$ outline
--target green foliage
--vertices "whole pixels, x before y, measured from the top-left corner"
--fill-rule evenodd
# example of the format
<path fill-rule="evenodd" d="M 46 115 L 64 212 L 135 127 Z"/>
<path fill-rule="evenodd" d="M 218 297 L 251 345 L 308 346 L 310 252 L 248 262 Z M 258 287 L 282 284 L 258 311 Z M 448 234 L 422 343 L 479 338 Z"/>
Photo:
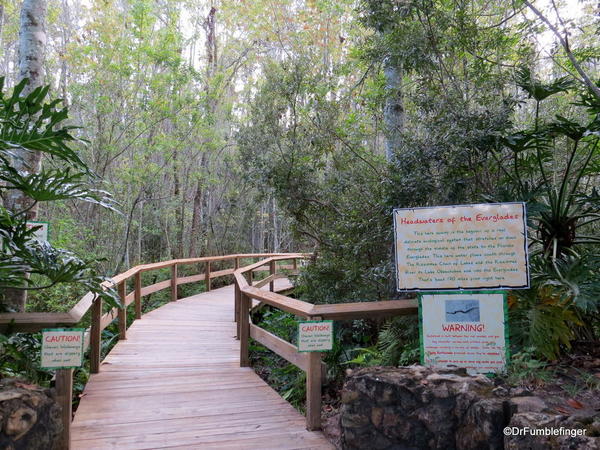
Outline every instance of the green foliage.
<path fill-rule="evenodd" d="M 568 92 L 574 84 L 563 78 L 545 84 L 533 78 L 528 70 L 520 69 L 517 78 L 517 84 L 535 99 L 535 120 L 532 128 L 517 131 L 503 139 L 503 143 L 512 152 L 513 166 L 502 167 L 506 175 L 505 186 L 512 189 L 512 196 L 528 201 L 529 206 L 529 220 L 533 227 L 533 254 L 540 252 L 548 259 L 555 261 L 562 259 L 567 255 L 580 256 L 579 247 L 600 244 L 600 238 L 585 231 L 593 231 L 591 225 L 600 220 L 598 209 L 600 198 L 594 184 L 600 177 L 598 162 L 600 158 L 599 140 L 600 118 L 592 99 L 584 97 L 579 104 L 584 104 L 589 118 L 587 124 L 583 125 L 574 120 L 556 114 L 553 121 L 541 124 L 540 113 L 541 103 L 552 95 Z"/>
<path fill-rule="evenodd" d="M 387 321 L 381 328 L 377 336 L 377 344 L 370 347 L 358 347 L 353 350 L 354 357 L 342 364 L 348 365 L 369 366 L 379 365 L 394 366 L 410 365 L 419 362 L 420 353 L 419 330 L 418 319 L 415 317 L 399 317 Z"/>
<path fill-rule="evenodd" d="M 351 365 L 362 366 L 373 366 L 382 365 L 382 352 L 375 347 L 358 348 L 354 349 L 355 357 L 347 361 L 343 364 Z"/>
<path fill-rule="evenodd" d="M 66 108 L 58 109 L 59 100 L 47 102 L 48 87 L 39 87 L 26 96 L 21 95 L 28 81 L 24 80 L 14 88 L 11 95 L 6 95 L 3 88 L 5 79 L 0 78 L 0 179 L 4 182 L 0 187 L 1 195 L 17 190 L 29 200 L 30 205 L 21 211 L 12 211 L 0 205 L 0 288 L 13 288 L 27 290 L 38 290 L 50 288 L 60 283 L 74 283 L 99 295 L 115 306 L 120 304 L 119 298 L 112 289 L 104 290 L 101 285 L 105 278 L 96 274 L 89 261 L 84 261 L 69 251 L 55 248 L 46 242 L 40 242 L 34 238 L 35 229 L 28 230 L 26 212 L 40 202 L 74 199 L 112 208 L 110 197 L 106 192 L 90 188 L 84 181 L 91 173 L 70 145 L 77 140 L 70 134 L 74 127 L 63 125 L 68 116 Z M 48 157 L 55 168 L 36 173 L 35 167 L 27 167 L 28 156 L 33 152 L 40 152 Z"/>
<path fill-rule="evenodd" d="M 532 76 L 531 71 L 528 67 L 522 67 L 517 70 L 516 77 L 516 81 L 519 86 L 528 93 L 529 97 L 535 99 L 538 103 L 552 95 L 563 92 L 566 92 L 575 86 L 575 82 L 567 77 L 561 77 L 554 80 L 549 83 L 544 83 L 537 80 Z"/>
<path fill-rule="evenodd" d="M 547 367 L 546 363 L 535 358 L 536 349 L 529 347 L 513 355 L 508 367 L 508 382 L 514 385 L 526 385 L 534 382 L 548 382 L 553 378 L 553 374 Z"/>
<path fill-rule="evenodd" d="M 417 317 L 400 317 L 391 320 L 384 324 L 378 336 L 378 348 L 381 352 L 382 365 L 401 366 L 419 363 L 420 353 L 419 326 Z"/>
<path fill-rule="evenodd" d="M 593 338 L 595 331 L 592 324 L 598 320 L 598 308 L 600 293 L 598 252 L 600 243 L 597 183 L 600 179 L 600 155 L 598 133 L 599 125 L 598 106 L 593 98 L 584 95 L 576 104 L 588 118 L 584 126 L 579 121 L 558 115 L 545 123 L 541 118 L 542 104 L 555 95 L 566 95 L 574 84 L 565 78 L 544 83 L 534 78 L 528 70 L 522 69 L 517 74 L 517 83 L 535 102 L 535 117 L 532 127 L 519 130 L 501 139 L 513 164 L 499 163 L 505 175 L 502 184 L 510 199 L 527 201 L 530 232 L 530 249 L 531 289 L 527 291 L 514 291 L 510 313 L 512 342 L 535 349 L 537 355 L 550 359 L 556 359 L 563 349 L 569 349 L 571 340 L 580 337 Z"/>
<path fill-rule="evenodd" d="M 42 369 L 39 365 L 39 357 L 41 346 L 41 333 L 19 333 L 8 335 L 0 334 L 0 377 L 23 377 L 30 381 L 38 384 L 47 386 L 52 374 L 50 370 Z"/>
<path fill-rule="evenodd" d="M 4 77 L 0 77 L 0 159 L 3 163 L 2 168 L 3 177 L 10 168 L 9 158 L 19 158 L 18 150 L 27 152 L 39 151 L 79 169 L 87 170 L 85 165 L 74 150 L 68 145 L 76 140 L 71 133 L 74 127 L 61 124 L 69 117 L 66 108 L 56 109 L 62 100 L 45 101 L 50 87 L 38 87 L 25 97 L 21 95 L 29 80 L 25 79 L 15 86 L 11 94 L 7 96 L 4 89 Z"/>

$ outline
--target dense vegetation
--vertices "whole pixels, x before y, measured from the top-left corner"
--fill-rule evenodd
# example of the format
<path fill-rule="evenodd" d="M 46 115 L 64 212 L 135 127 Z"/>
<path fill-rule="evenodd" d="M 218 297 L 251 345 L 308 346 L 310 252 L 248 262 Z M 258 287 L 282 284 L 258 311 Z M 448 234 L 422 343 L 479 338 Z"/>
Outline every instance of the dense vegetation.
<path fill-rule="evenodd" d="M 0 64 L 11 94 L 2 94 L 1 194 L 6 201 L 6 190 L 18 188 L 40 203 L 37 219 L 51 221 L 53 249 L 42 249 L 58 266 L 32 262 L 40 247 L 29 238 L 19 211 L 1 209 L 2 256 L 0 272 L 1 287 L 51 286 L 29 294 L 28 309 L 56 309 L 97 285 L 102 275 L 109 276 L 133 264 L 171 258 L 250 251 L 314 251 L 317 256 L 298 280 L 296 294 L 311 302 L 328 303 L 387 299 L 395 296 L 392 258 L 392 208 L 498 201 L 527 201 L 532 289 L 510 292 L 511 343 L 521 365 L 554 360 L 578 344 L 600 340 L 600 193 L 600 92 L 597 87 L 599 50 L 597 4 L 588 0 L 559 5 L 521 1 L 491 3 L 478 0 L 341 0 L 207 2 L 172 0 L 153 2 L 145 0 L 79 2 L 64 0 L 48 3 L 44 89 L 20 98 L 17 56 L 20 7 L 14 2 L 0 6 Z M 415 319 L 399 319 L 385 323 L 365 321 L 337 324 L 338 347 L 327 356 L 335 379 L 351 364 L 408 364 L 418 360 L 418 335 Z M 11 127 L 33 133 L 45 126 L 50 121 L 60 146 L 34 149 L 46 152 L 40 173 L 27 179 L 11 168 Z M 255 360 L 266 359 L 264 376 L 276 379 L 286 396 L 301 399 L 299 376 L 256 346 Z M 291 341 L 294 318 L 267 309 L 254 319 Z M 43 107 L 46 98 L 61 98 L 75 128 L 54 100 Z M 110 191 L 115 201 L 107 202 L 103 191 Z"/>

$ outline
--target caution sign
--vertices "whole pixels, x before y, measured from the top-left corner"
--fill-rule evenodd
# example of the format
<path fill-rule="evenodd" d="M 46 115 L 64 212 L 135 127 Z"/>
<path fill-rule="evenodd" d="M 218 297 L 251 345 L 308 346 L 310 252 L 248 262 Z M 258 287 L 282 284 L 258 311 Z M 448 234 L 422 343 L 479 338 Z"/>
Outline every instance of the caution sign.
<path fill-rule="evenodd" d="M 311 352 L 328 351 L 333 348 L 333 321 L 308 321 L 298 323 L 298 352 Z"/>
<path fill-rule="evenodd" d="M 81 367 L 83 362 L 84 335 L 85 329 L 47 329 L 42 331 L 41 362 L 41 367 L 49 369 L 55 369 L 74 368 Z"/>

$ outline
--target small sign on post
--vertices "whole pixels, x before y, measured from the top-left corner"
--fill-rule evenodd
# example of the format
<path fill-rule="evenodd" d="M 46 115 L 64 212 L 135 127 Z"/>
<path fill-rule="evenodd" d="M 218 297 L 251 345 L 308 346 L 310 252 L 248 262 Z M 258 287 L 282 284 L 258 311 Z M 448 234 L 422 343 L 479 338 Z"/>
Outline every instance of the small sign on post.
<path fill-rule="evenodd" d="M 60 369 L 77 368 L 82 366 L 83 360 L 84 335 L 85 329 L 47 329 L 42 331 L 41 367 L 48 369 Z"/>
<path fill-rule="evenodd" d="M 319 352 L 332 350 L 333 346 L 333 321 L 307 321 L 298 323 L 298 352 Z"/>
<path fill-rule="evenodd" d="M 28 230 L 36 227 L 40 227 L 34 232 L 35 238 L 39 241 L 48 241 L 49 237 L 49 222 L 41 221 L 27 221 L 26 225 Z"/>

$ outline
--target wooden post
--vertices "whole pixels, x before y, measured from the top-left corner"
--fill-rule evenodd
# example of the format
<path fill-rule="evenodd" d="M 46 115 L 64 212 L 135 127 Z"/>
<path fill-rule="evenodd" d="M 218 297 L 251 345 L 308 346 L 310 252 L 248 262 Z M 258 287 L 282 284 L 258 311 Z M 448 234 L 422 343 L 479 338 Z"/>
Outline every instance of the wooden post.
<path fill-rule="evenodd" d="M 274 261 L 271 261 L 269 266 L 270 268 L 270 275 L 274 275 L 276 272 L 276 261 L 272 260 Z M 269 283 L 270 291 L 273 292 L 274 290 L 274 280 Z"/>
<path fill-rule="evenodd" d="M 234 270 L 238 270 L 240 266 L 240 261 L 239 257 L 235 257 L 235 263 Z"/>
<path fill-rule="evenodd" d="M 235 296 L 234 295 L 235 303 L 235 308 L 234 306 L 235 314 L 235 318 L 233 319 L 235 322 L 235 338 L 238 339 L 240 338 L 240 323 L 239 319 L 240 315 L 240 299 L 241 295 L 240 288 L 236 282 L 234 286 Z"/>
<path fill-rule="evenodd" d="M 141 272 L 137 272 L 135 275 L 134 283 L 134 291 L 135 311 L 135 315 L 136 319 L 141 319 L 142 314 L 141 291 Z"/>
<path fill-rule="evenodd" d="M 90 373 L 99 373 L 101 354 L 101 323 L 100 323 L 102 315 L 102 299 L 97 296 L 92 305 L 91 316 L 90 343 Z"/>
<path fill-rule="evenodd" d="M 173 264 L 171 267 L 171 301 L 177 301 L 178 297 L 178 293 L 177 280 L 178 277 L 177 264 Z"/>
<path fill-rule="evenodd" d="M 124 280 L 118 284 L 118 291 L 123 307 L 118 309 L 118 317 L 119 339 L 122 340 L 126 340 L 127 320 L 126 292 L 126 281 Z"/>
<path fill-rule="evenodd" d="M 249 331 L 249 306 L 250 298 L 241 292 L 239 317 L 238 321 L 240 345 L 240 367 L 249 367 Z"/>
<path fill-rule="evenodd" d="M 71 447 L 70 436 L 70 432 L 72 416 L 72 397 L 73 375 L 73 369 L 58 369 L 56 372 L 56 378 L 55 385 L 57 396 L 57 400 L 61 407 L 61 419 L 63 426 L 61 441 L 57 448 L 64 450 L 69 450 Z"/>
<path fill-rule="evenodd" d="M 250 270 L 248 273 L 249 281 L 249 285 L 252 286 L 253 284 L 253 270 Z"/>
<path fill-rule="evenodd" d="M 207 292 L 211 290 L 211 281 L 210 277 L 211 271 L 211 265 L 210 261 L 206 261 L 205 276 L 206 290 Z"/>
<path fill-rule="evenodd" d="M 321 429 L 321 397 L 322 379 L 321 356 L 321 352 L 309 352 L 308 369 L 306 373 L 306 416 L 307 430 L 312 431 Z M 309 320 L 322 320 L 322 317 L 314 317 Z"/>
<path fill-rule="evenodd" d="M 297 258 L 293 258 L 293 270 L 297 270 L 298 266 L 298 263 Z"/>

